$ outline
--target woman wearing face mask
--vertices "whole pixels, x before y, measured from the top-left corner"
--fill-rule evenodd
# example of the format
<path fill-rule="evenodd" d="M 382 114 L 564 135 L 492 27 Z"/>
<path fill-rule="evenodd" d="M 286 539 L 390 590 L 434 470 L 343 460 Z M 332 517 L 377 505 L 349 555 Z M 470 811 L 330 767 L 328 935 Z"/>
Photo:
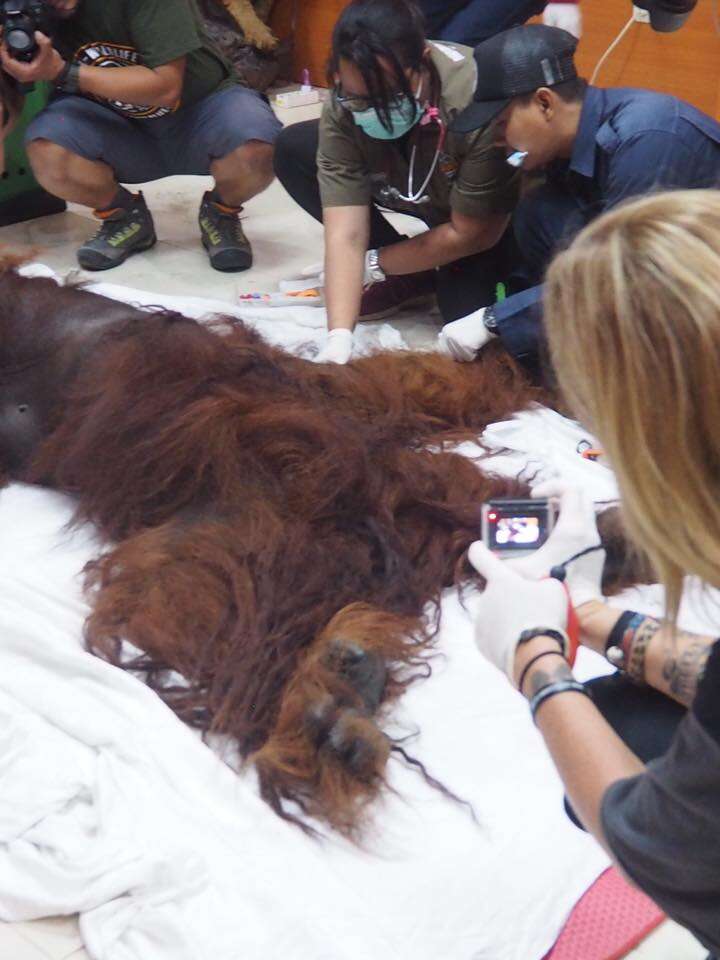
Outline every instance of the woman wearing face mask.
<path fill-rule="evenodd" d="M 470 48 L 426 41 L 421 12 L 408 0 L 354 0 L 342 13 L 334 29 L 329 75 L 333 89 L 320 120 L 286 127 L 276 145 L 276 175 L 296 201 L 325 226 L 325 290 L 330 334 L 317 360 L 345 363 L 352 354 L 353 329 L 358 319 L 379 319 L 436 293 L 445 323 L 494 301 L 496 282 L 504 275 L 503 262 L 508 241 L 504 236 L 519 193 L 519 173 L 505 162 L 505 151 L 494 146 L 490 129 L 459 135 L 447 130 L 454 116 L 473 99 L 476 67 Z M 380 210 L 396 210 L 418 218 L 430 229 L 413 238 L 402 237 L 384 217 Z"/>

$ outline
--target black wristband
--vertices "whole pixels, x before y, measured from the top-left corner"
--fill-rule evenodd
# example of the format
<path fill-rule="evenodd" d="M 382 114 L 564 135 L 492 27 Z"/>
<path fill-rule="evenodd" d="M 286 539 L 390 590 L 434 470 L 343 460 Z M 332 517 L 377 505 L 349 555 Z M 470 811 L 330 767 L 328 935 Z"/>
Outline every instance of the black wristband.
<path fill-rule="evenodd" d="M 605 644 L 605 657 L 616 667 L 621 670 L 626 669 L 624 641 L 625 635 L 628 629 L 636 629 L 645 618 L 645 615 L 629 610 L 623 612 L 609 634 Z"/>
<path fill-rule="evenodd" d="M 523 691 L 523 685 L 529 670 L 539 660 L 549 655 L 559 656 L 565 659 L 562 651 L 558 650 L 556 651 L 543 651 L 532 658 L 525 666 L 518 680 L 518 689 L 521 694 Z"/>
<path fill-rule="evenodd" d="M 517 646 L 524 644 L 538 637 L 546 637 L 555 640 L 559 645 L 560 650 L 565 657 L 569 649 L 569 638 L 565 632 L 555 628 L 541 627 L 536 627 L 522 631 L 518 639 Z"/>
<path fill-rule="evenodd" d="M 573 679 L 567 679 L 550 684 L 540 689 L 533 697 L 530 702 L 530 710 L 533 720 L 536 721 L 536 715 L 541 705 L 547 700 L 558 694 L 568 692 L 574 692 L 582 694 L 590 699 L 590 694 L 583 684 Z"/>
<path fill-rule="evenodd" d="M 54 85 L 56 90 L 70 94 L 75 94 L 79 93 L 80 65 L 72 61 L 68 61 L 56 79 Z"/>

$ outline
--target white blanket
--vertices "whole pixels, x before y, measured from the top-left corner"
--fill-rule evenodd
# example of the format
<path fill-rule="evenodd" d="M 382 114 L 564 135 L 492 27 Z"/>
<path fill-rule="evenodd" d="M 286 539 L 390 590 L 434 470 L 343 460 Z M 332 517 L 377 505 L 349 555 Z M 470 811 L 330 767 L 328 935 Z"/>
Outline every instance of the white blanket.
<path fill-rule="evenodd" d="M 252 772 L 238 777 L 141 682 L 84 652 L 80 639 L 87 608 L 81 594 L 80 570 L 99 548 L 90 529 L 66 532 L 73 505 L 59 494 L 15 484 L 0 493 L 0 918 L 11 921 L 79 912 L 83 939 L 91 956 L 100 960 L 493 960 L 539 960 L 551 946 L 575 902 L 608 864 L 595 842 L 570 824 L 562 809 L 562 788 L 522 699 L 474 648 L 470 616 L 452 590 L 444 597 L 439 651 L 432 678 L 411 687 L 392 716 L 394 729 L 421 731 L 409 748 L 435 776 L 472 804 L 478 820 L 427 786 L 417 774 L 392 759 L 388 774 L 393 789 L 377 803 L 365 850 L 357 849 L 333 836 L 319 843 L 274 816 L 258 797 Z M 252 319 L 277 342 L 281 323 L 295 329 L 287 344 L 307 343 L 307 329 L 275 311 Z M 123 300 L 162 303 L 196 316 L 216 307 L 123 290 Z M 570 440 L 558 431 L 558 446 L 571 458 Z"/>

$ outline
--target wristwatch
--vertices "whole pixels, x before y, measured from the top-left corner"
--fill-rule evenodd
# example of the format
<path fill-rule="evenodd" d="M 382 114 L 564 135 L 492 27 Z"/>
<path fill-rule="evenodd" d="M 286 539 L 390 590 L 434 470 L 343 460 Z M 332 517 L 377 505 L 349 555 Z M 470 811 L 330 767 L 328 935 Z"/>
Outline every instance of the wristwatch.
<path fill-rule="evenodd" d="M 489 306 L 485 308 L 482 318 L 483 323 L 487 331 L 492 334 L 497 334 L 497 330 L 498 322 L 495 313 L 494 306 Z"/>
<path fill-rule="evenodd" d="M 367 252 L 366 261 L 366 270 L 368 275 L 374 283 L 386 281 L 386 275 L 379 262 L 379 252 L 376 248 Z"/>
<path fill-rule="evenodd" d="M 80 90 L 80 65 L 72 61 L 68 61 L 56 79 L 54 85 L 57 91 L 69 94 L 77 94 Z"/>

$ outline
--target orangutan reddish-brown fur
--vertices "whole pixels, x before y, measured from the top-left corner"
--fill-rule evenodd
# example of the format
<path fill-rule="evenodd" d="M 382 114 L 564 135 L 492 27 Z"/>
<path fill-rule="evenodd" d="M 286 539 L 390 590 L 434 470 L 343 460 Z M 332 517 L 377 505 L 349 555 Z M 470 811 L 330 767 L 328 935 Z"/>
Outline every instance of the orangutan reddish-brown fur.
<path fill-rule="evenodd" d="M 222 319 L 209 327 L 170 313 L 141 311 L 47 280 L 25 280 L 9 269 L 0 278 L 0 459 L 11 476 L 53 486 L 77 497 L 77 519 L 92 521 L 111 547 L 89 567 L 87 583 L 93 606 L 85 634 L 89 650 L 143 677 L 183 720 L 201 729 L 228 735 L 256 766 L 264 799 L 282 816 L 322 821 L 347 835 L 355 835 L 365 806 L 378 792 L 393 744 L 377 725 L 383 708 L 414 678 L 427 673 L 441 590 L 471 577 L 464 554 L 478 534 L 480 505 L 487 497 L 518 494 L 519 484 L 490 478 L 464 457 L 440 449 L 445 441 L 478 435 L 486 424 L 506 417 L 544 396 L 500 349 L 489 349 L 478 364 L 459 364 L 435 354 L 385 353 L 342 366 L 310 364 L 271 346 L 240 322 Z"/>

